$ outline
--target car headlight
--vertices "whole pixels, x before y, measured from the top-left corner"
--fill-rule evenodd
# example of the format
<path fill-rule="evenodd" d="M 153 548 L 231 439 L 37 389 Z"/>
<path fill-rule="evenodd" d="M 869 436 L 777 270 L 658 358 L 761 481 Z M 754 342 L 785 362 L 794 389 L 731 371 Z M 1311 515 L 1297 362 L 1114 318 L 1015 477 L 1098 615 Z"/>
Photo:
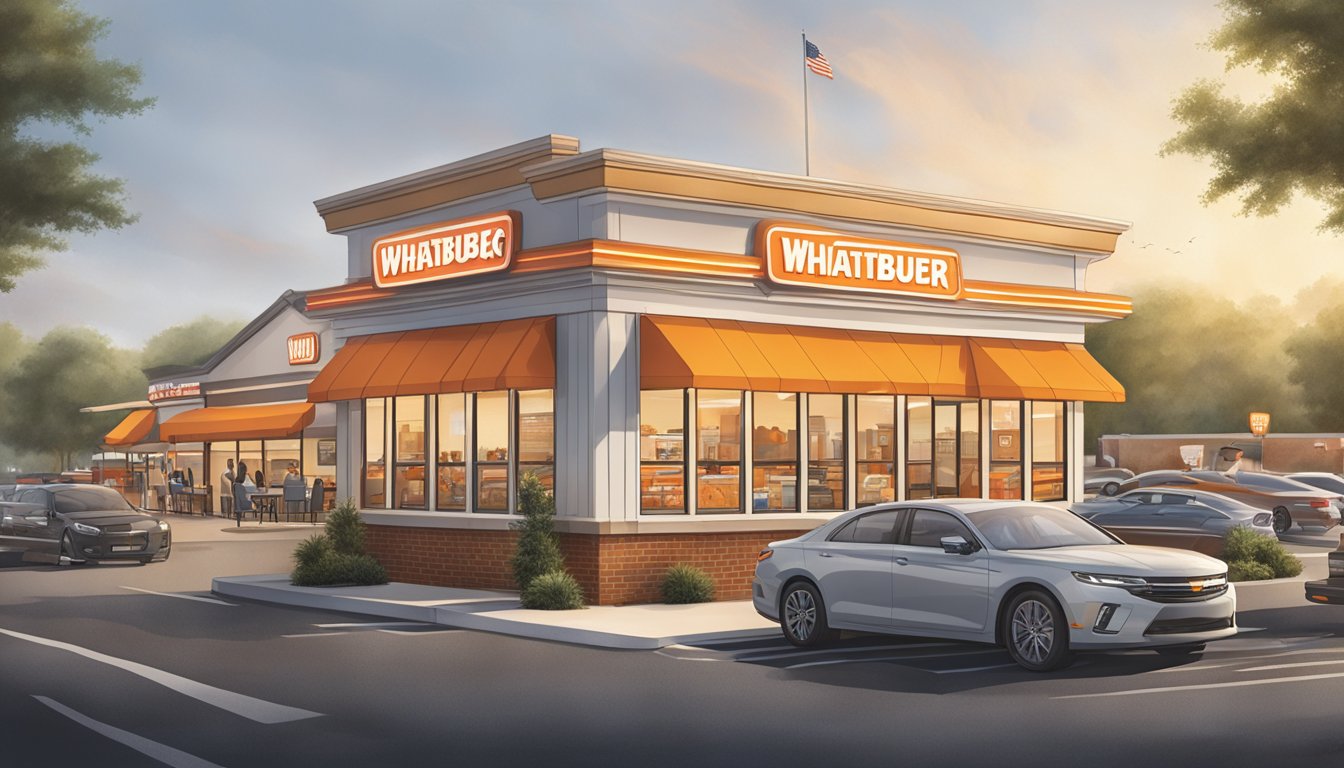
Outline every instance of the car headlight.
<path fill-rule="evenodd" d="M 96 527 L 77 522 L 73 522 L 70 527 L 74 529 L 77 532 L 88 535 L 97 536 L 101 534 L 102 530 Z"/>
<path fill-rule="evenodd" d="M 158 521 L 158 526 L 160 530 L 165 532 L 169 531 L 169 525 L 166 521 Z"/>
<path fill-rule="evenodd" d="M 1073 572 L 1073 576 L 1079 581 L 1090 585 L 1122 588 L 1133 593 L 1140 593 L 1148 591 L 1149 585 L 1147 581 L 1141 577 Z"/>

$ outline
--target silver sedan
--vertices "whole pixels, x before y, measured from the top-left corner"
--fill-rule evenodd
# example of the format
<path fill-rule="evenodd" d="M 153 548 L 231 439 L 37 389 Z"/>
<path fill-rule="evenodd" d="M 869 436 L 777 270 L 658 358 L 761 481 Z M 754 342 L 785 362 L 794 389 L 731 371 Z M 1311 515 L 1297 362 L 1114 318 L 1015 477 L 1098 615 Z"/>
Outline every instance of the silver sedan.
<path fill-rule="evenodd" d="M 821 645 L 843 629 L 1005 644 L 1015 662 L 1032 671 L 1050 671 L 1067 665 L 1074 649 L 1153 648 L 1160 652 L 1185 654 L 1202 651 L 1205 642 L 1235 635 L 1235 589 L 1227 580 L 1225 563 L 1208 556 L 1164 548 L 1127 545 L 1071 512 L 1038 503 L 970 500 L 928 500 L 879 505 L 847 513 L 797 538 L 772 543 L 760 553 L 753 584 L 754 607 L 762 616 L 779 622 L 788 641 L 802 647 Z"/>

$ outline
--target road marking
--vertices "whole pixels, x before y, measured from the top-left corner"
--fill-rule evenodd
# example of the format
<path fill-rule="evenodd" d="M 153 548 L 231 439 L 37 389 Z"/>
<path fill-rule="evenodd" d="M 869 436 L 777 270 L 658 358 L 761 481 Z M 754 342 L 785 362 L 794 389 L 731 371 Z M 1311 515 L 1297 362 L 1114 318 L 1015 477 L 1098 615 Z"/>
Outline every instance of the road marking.
<path fill-rule="evenodd" d="M 263 724 L 276 724 L 323 716 L 319 713 L 278 704 L 215 687 L 142 664 L 110 656 L 75 645 L 0 628 L 0 633 L 19 639 L 69 652 L 131 673 L 202 702 Z"/>
<path fill-rule="evenodd" d="M 1242 669 L 1238 671 L 1245 672 L 1266 671 L 1302 667 L 1323 666 L 1344 664 L 1344 660 L 1328 660 L 1324 661 L 1302 662 L 1287 664 L 1269 665 Z"/>
<path fill-rule="evenodd" d="M 165 593 L 124 585 L 120 588 L 158 596 L 183 599 L 231 607 L 237 607 L 235 604 L 213 598 L 209 598 L 179 593 Z"/>
<path fill-rule="evenodd" d="M 697 657 L 681 656 L 665 653 L 663 649 L 656 649 L 653 654 L 677 660 L 681 660 L 709 662 L 730 660 L 725 658 Z M 676 646 L 667 646 L 670 648 Z"/>
<path fill-rule="evenodd" d="M 910 656 L 893 656 L 857 659 L 839 659 L 810 662 L 788 666 L 783 668 L 790 670 L 811 667 L 844 664 L 851 664 L 890 661 L 917 661 L 927 659 L 998 653 L 1002 653 L 1002 649 L 994 648 L 984 650 L 959 652 L 942 654 L 926 654 Z"/>
<path fill-rule="evenodd" d="M 417 631 L 411 631 L 387 629 L 379 629 L 375 631 L 380 633 L 404 636 L 424 636 L 460 632 L 458 630 L 445 627 L 443 628 L 426 629 Z"/>
<path fill-rule="evenodd" d="M 340 631 L 334 632 L 322 632 L 312 633 L 290 634 L 281 635 L 282 638 L 296 638 L 319 637 L 328 637 L 345 635 L 351 633 Z"/>
<path fill-rule="evenodd" d="M 1344 677 L 1344 673 L 1325 674 L 1231 682 L 1177 686 L 1161 688 L 1151 688 L 1122 691 L 1059 696 L 1051 697 L 1053 699 L 1072 699 L 1112 697 L 1203 690 L 1263 685 L 1296 682 L 1303 682 Z"/>
<path fill-rule="evenodd" d="M 1154 670 L 1150 670 L 1140 674 L 1157 674 L 1177 672 L 1188 672 L 1209 670 L 1223 668 L 1233 666 L 1241 662 L 1229 662 L 1231 663 L 1191 666 L 1180 666 Z"/>
<path fill-rule="evenodd" d="M 1019 666 L 1014 663 L 1009 663 L 1005 664 L 1001 664 L 967 668 L 943 670 L 927 670 L 935 674 L 949 674 L 973 672 Z"/>
<path fill-rule="evenodd" d="M 425 622 L 403 621 L 396 621 L 393 622 L 338 623 L 322 624 L 315 624 L 312 626 L 325 629 L 364 628 L 384 628 L 438 626 Z"/>
<path fill-rule="evenodd" d="M 822 649 L 807 651 L 797 651 L 760 655 L 746 654 L 734 657 L 735 661 L 750 662 L 772 660 L 787 658 L 800 658 L 809 656 L 859 653 L 897 649 L 908 649 L 938 647 L 952 647 L 953 643 L 922 643 L 918 644 L 905 644 L 868 646 L 864 647 Z"/>
<path fill-rule="evenodd" d="M 152 740 L 92 719 L 45 696 L 33 695 L 35 699 L 62 715 L 107 738 L 131 748 L 151 758 L 174 768 L 222 768 L 216 764 Z"/>

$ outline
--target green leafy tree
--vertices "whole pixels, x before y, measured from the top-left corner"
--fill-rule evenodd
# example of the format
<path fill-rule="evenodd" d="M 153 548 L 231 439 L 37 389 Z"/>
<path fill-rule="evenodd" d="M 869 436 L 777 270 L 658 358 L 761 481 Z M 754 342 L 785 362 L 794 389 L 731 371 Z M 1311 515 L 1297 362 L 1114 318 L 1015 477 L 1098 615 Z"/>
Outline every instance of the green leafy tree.
<path fill-rule="evenodd" d="M 152 337 L 146 342 L 142 355 L 142 368 L 152 368 L 168 365 L 199 365 L 207 360 L 242 328 L 245 323 L 237 320 L 222 320 L 208 316 L 201 316 L 187 323 L 170 327 Z"/>
<path fill-rule="evenodd" d="M 1295 326 L 1287 311 L 1277 300 L 1258 298 L 1241 305 L 1206 292 L 1152 287 L 1134 291 L 1134 313 L 1127 319 L 1088 328 L 1086 339 L 1087 348 L 1126 388 L 1126 402 L 1119 404 L 1088 403 L 1085 410 L 1085 443 L 1090 449 L 1101 434 L 1246 432 L 1249 411 L 1270 411 L 1275 431 L 1294 431 L 1318 428 L 1305 420 L 1300 392 L 1287 379 L 1289 357 L 1283 346 Z"/>
<path fill-rule="evenodd" d="M 38 139 L 31 135 L 33 129 L 68 128 L 81 135 L 89 134 L 89 116 L 114 117 L 137 114 L 152 104 L 152 99 L 135 98 L 134 91 L 140 80 L 139 67 L 96 56 L 95 43 L 107 33 L 108 22 L 79 12 L 63 0 L 6 0 L 0 4 L 0 293 L 13 290 L 17 276 L 42 264 L 41 253 L 65 249 L 61 233 L 90 232 L 103 228 L 119 228 L 135 220 L 123 207 L 123 182 L 89 172 L 99 157 L 76 142 Z"/>
<path fill-rule="evenodd" d="M 147 381 L 136 365 L 137 355 L 114 348 L 106 337 L 88 328 L 58 328 L 45 335 L 19 362 L 6 382 L 6 407 L 0 414 L 0 432 L 15 449 L 49 454 L 59 461 L 59 468 L 70 468 L 72 455 L 88 451 L 99 443 L 102 436 L 117 423 L 121 413 L 81 414 L 80 408 L 91 405 L 144 398 Z"/>
<path fill-rule="evenodd" d="M 1228 70 L 1249 65 L 1279 82 L 1268 97 L 1256 104 L 1223 94 L 1220 83 L 1203 79 L 1186 90 L 1175 102 L 1172 116 L 1186 127 L 1163 146 L 1163 154 L 1181 153 L 1210 158 L 1216 170 L 1203 199 L 1209 203 L 1230 194 L 1240 194 L 1245 215 L 1271 215 L 1299 192 L 1327 204 L 1328 213 L 1320 229 L 1344 233 L 1344 89 L 1344 15 L 1337 0 L 1294 0 L 1290 2 L 1267 2 L 1263 0 L 1224 0 L 1225 23 L 1211 35 L 1210 46 L 1226 54 Z"/>
<path fill-rule="evenodd" d="M 1344 432 L 1344 366 L 1344 303 L 1320 311 L 1315 320 L 1296 331 L 1287 341 L 1286 349 L 1291 361 L 1287 372 L 1288 380 L 1302 388 L 1304 406 L 1314 431 Z"/>

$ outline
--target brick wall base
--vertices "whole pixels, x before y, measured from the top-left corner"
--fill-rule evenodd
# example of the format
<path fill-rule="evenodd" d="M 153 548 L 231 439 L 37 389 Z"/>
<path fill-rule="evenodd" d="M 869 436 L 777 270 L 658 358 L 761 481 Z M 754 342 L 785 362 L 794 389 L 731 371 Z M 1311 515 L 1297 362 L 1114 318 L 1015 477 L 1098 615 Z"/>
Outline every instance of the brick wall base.
<path fill-rule="evenodd" d="M 769 542 L 799 535 L 803 529 L 756 532 L 596 535 L 565 533 L 557 534 L 568 570 L 582 586 L 590 604 L 615 605 L 661 602 L 660 587 L 667 568 L 684 562 L 702 569 L 715 580 L 717 600 L 742 600 L 751 598 L 751 581 L 758 552 Z M 366 548 L 386 567 L 390 580 L 449 587 L 516 590 L 509 565 L 517 537 L 516 532 L 369 525 L 366 530 Z"/>

